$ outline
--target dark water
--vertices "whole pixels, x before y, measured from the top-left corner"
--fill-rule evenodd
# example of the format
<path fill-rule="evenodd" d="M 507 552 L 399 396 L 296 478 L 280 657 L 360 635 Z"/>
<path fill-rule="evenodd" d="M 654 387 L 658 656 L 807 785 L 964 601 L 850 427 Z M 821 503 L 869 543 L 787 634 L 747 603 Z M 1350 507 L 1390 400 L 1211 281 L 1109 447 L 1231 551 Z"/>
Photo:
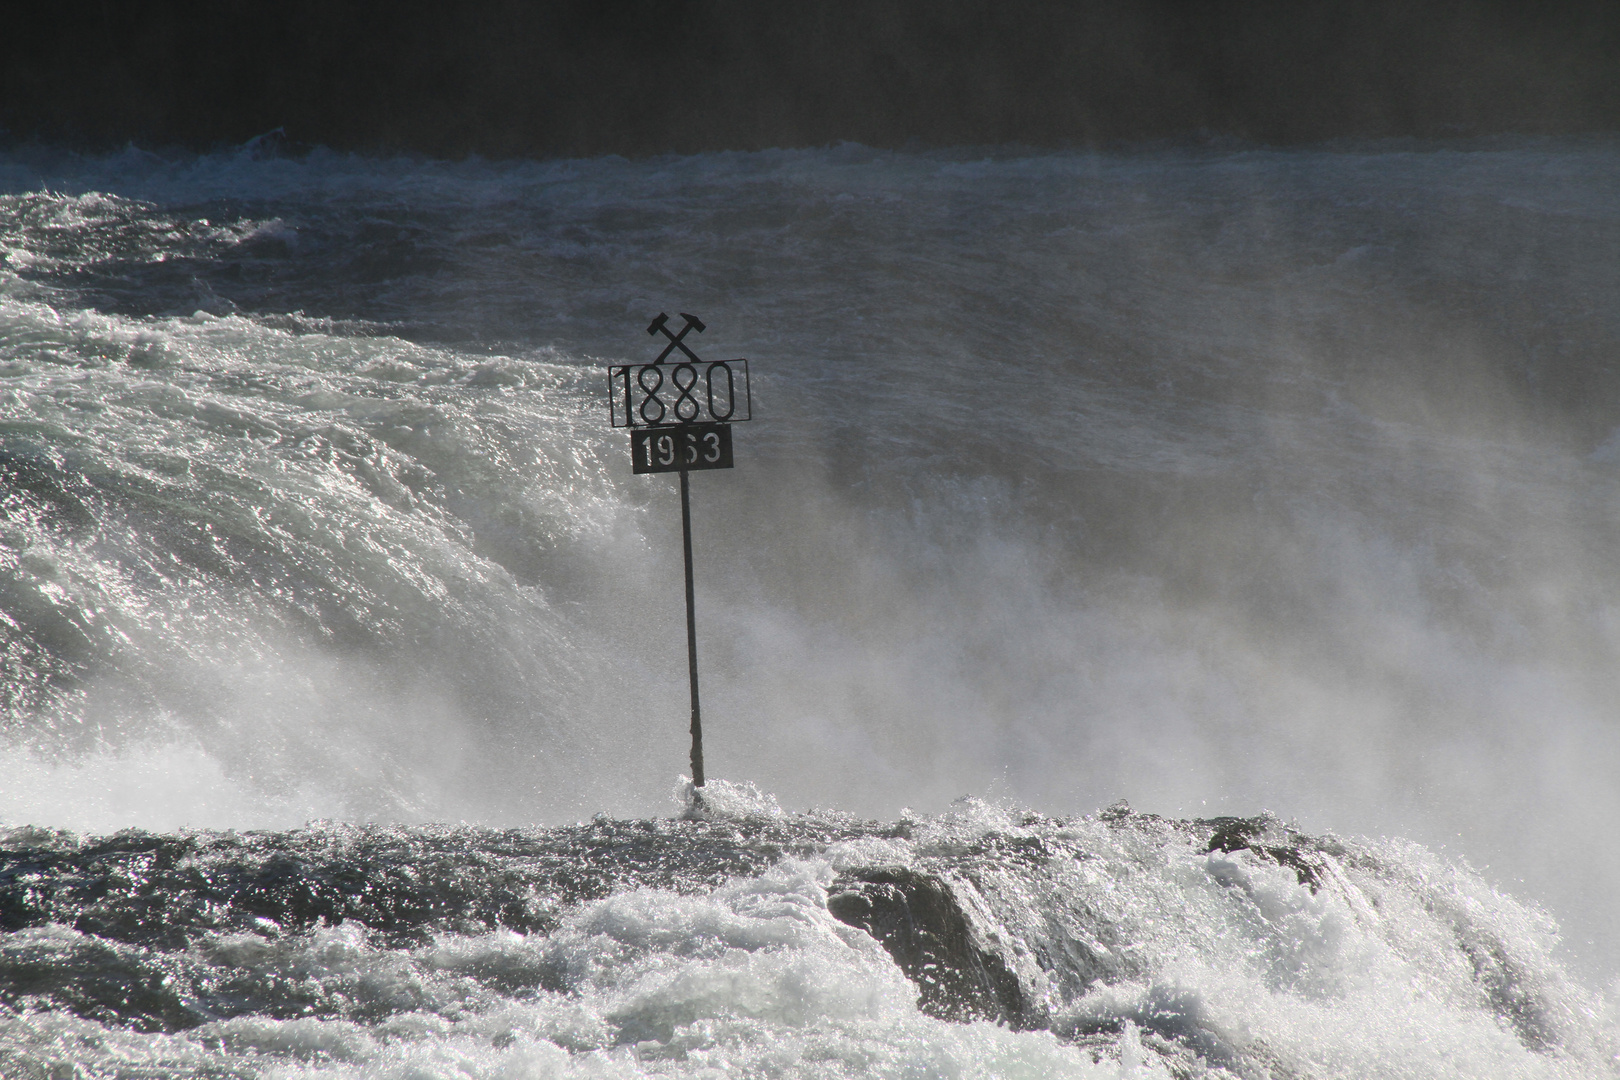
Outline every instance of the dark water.
<path fill-rule="evenodd" d="M 888 147 L 990 145 L 1090 147 L 1124 140 L 1221 136 L 1280 142 L 1349 138 L 1614 131 L 1620 123 L 1620 16 L 1603 0 L 1527 6 L 1474 1 L 1418 7 L 1385 0 L 1320 0 L 1312 5 L 1161 0 L 1028 0 L 1015 8 L 977 0 L 829 0 L 768 10 L 741 0 L 651 6 L 562 0 L 542 5 L 396 0 L 385 7 L 287 0 L 273 9 L 154 0 L 139 10 L 87 0 L 60 0 L 10 12 L 0 44 L 0 138 L 65 140 L 106 150 L 129 144 L 213 149 L 275 131 L 288 142 L 372 153 L 560 157 L 826 146 L 848 141 Z"/>

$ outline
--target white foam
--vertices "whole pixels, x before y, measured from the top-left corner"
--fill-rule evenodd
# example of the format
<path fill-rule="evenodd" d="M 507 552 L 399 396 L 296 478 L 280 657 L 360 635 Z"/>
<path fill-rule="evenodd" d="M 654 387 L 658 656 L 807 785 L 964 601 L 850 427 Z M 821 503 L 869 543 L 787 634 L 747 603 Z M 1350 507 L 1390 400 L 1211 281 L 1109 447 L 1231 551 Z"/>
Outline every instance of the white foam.
<path fill-rule="evenodd" d="M 689 777 L 682 776 L 677 782 L 673 797 L 681 808 L 680 817 L 691 820 L 746 820 L 756 818 L 778 818 L 785 815 L 775 796 L 762 790 L 753 781 L 708 780 L 703 788 L 697 788 Z"/>

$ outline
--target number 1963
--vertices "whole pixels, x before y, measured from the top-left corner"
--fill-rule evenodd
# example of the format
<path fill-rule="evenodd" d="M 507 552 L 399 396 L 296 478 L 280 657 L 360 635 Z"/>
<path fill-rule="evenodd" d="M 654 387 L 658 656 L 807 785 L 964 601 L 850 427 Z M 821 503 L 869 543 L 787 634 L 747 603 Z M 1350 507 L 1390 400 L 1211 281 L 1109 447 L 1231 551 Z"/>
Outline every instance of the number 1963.
<path fill-rule="evenodd" d="M 724 423 L 701 423 L 637 429 L 631 432 L 633 470 L 635 474 L 733 468 L 731 425 Z"/>

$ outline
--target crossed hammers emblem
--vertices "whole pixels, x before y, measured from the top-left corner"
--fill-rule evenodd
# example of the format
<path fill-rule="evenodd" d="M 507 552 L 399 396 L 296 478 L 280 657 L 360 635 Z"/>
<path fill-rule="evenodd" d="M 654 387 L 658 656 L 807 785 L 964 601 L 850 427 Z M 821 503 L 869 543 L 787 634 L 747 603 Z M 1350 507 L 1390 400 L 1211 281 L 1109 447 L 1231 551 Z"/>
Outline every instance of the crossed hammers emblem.
<path fill-rule="evenodd" d="M 673 333 L 668 327 L 669 316 L 665 313 L 661 313 L 652 321 L 647 330 L 649 336 L 661 332 L 669 339 L 669 343 L 652 363 L 660 364 L 677 348 L 693 362 L 701 362 L 699 357 L 682 341 L 689 332 L 694 329 L 701 333 L 705 330 L 705 324 L 696 316 L 685 313 L 678 313 L 685 321 L 685 326 L 677 333 Z"/>

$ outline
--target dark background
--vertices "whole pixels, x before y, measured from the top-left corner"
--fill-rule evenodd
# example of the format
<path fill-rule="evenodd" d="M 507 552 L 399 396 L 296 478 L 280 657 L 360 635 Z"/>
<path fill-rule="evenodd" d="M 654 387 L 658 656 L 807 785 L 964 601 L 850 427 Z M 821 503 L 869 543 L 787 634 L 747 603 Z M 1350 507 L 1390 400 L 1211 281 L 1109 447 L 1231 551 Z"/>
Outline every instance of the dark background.
<path fill-rule="evenodd" d="M 1226 136 L 1270 142 L 1362 137 L 1620 130 L 1620 3 L 1610 0 L 1505 3 L 1482 0 L 1073 0 L 821 0 L 790 5 L 759 0 L 489 0 L 371 3 L 330 0 L 42 0 L 0 7 L 0 126 L 9 140 L 42 140 L 84 146 L 206 147 L 240 142 L 280 127 L 290 143 L 369 151 L 488 156 L 642 154 L 857 141 L 877 146 L 1012 143 L 1063 146 L 1158 138 Z"/>

